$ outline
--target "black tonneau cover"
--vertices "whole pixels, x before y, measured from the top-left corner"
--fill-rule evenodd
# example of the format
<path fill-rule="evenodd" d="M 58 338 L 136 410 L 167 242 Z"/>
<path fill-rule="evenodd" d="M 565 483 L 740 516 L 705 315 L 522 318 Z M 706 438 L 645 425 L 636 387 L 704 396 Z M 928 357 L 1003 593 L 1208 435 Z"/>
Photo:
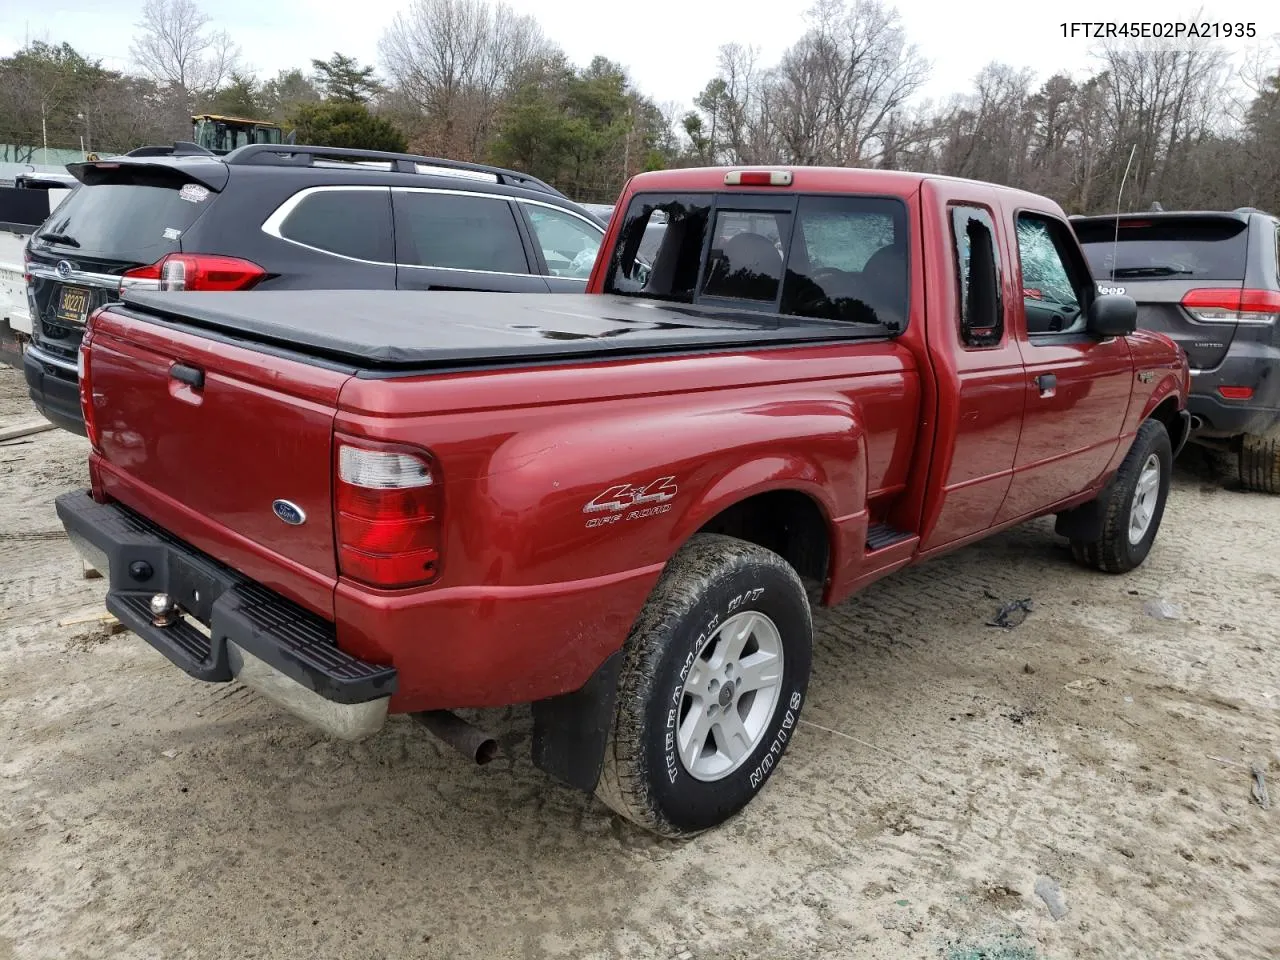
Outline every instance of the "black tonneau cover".
<path fill-rule="evenodd" d="M 126 291 L 123 302 L 165 319 L 369 370 L 404 370 L 615 355 L 860 338 L 882 335 L 882 328 L 797 317 L 788 317 L 722 308 L 694 307 L 612 295 L 483 293 L 479 292 L 364 290 L 193 292 Z"/>

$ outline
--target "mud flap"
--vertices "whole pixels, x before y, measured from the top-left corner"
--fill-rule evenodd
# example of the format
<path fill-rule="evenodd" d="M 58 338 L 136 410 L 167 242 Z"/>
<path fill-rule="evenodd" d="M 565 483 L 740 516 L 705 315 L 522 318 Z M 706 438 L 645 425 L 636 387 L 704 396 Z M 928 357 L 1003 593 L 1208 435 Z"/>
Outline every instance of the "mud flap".
<path fill-rule="evenodd" d="M 1068 539 L 1091 543 L 1098 541 L 1103 535 L 1107 501 L 1112 484 L 1108 484 L 1095 498 L 1077 507 L 1057 514 L 1055 525 L 1055 533 Z"/>
<path fill-rule="evenodd" d="M 576 691 L 532 703 L 534 725 L 532 745 L 532 763 L 544 772 L 569 786 L 588 792 L 594 791 L 603 767 L 604 754 L 615 709 L 618 679 L 624 654 L 619 650 L 606 659 L 583 687 Z"/>

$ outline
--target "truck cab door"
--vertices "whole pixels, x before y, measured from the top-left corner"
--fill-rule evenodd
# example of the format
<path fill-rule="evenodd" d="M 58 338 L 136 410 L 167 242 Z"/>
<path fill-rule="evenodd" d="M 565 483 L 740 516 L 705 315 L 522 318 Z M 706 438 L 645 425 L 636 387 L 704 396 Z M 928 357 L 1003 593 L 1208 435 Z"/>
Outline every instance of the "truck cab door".
<path fill-rule="evenodd" d="M 1010 487 L 1026 401 L 1022 357 L 1014 330 L 1016 273 L 1009 260 L 998 198 L 993 191 L 945 181 L 925 181 L 922 199 L 942 242 L 926 244 L 926 275 L 939 279 L 930 286 L 928 320 L 929 347 L 937 380 L 937 420 L 932 445 L 929 487 L 939 493 L 926 504 L 922 524 L 922 551 L 927 552 L 970 539 L 989 529 Z"/>
<path fill-rule="evenodd" d="M 1025 369 L 1025 416 L 1012 485 L 996 519 L 997 523 L 1041 512 L 1091 486 L 1103 475 L 1117 450 L 1133 386 L 1133 365 L 1128 342 L 1123 338 L 1099 339 L 1086 331 L 1088 309 L 1096 292 L 1091 273 L 1068 225 L 1058 217 L 1031 211 L 1020 211 L 1014 214 L 1015 228 L 1009 255 L 1020 277 L 1019 342 Z"/>

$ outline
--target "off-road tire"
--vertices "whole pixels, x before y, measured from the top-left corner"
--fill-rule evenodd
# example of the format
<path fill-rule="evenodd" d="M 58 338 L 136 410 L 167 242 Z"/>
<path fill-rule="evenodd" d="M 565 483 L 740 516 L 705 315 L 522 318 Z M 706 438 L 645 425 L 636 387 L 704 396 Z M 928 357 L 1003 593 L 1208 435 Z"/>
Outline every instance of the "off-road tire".
<path fill-rule="evenodd" d="M 812 618 L 806 591 L 794 569 L 776 553 L 745 541 L 721 535 L 698 534 L 668 564 L 626 641 L 614 717 L 596 795 L 617 813 L 645 829 L 666 837 L 687 837 L 719 825 L 742 809 L 762 789 L 795 733 L 810 674 L 812 650 Z M 738 768 L 721 779 L 707 782 L 693 778 L 685 769 L 668 731 L 680 702 L 684 674 L 712 630 L 728 616 L 751 610 L 762 612 L 771 619 L 781 635 L 783 650 L 782 686 L 773 713 L 755 750 Z"/>
<path fill-rule="evenodd" d="M 1280 495 L 1280 428 L 1265 435 L 1246 434 L 1242 439 L 1239 454 L 1239 477 L 1244 488 L 1252 491 Z"/>
<path fill-rule="evenodd" d="M 1172 448 L 1167 428 L 1157 420 L 1146 420 L 1138 430 L 1131 448 L 1122 463 L 1113 482 L 1101 496 L 1105 498 L 1101 539 L 1092 542 L 1075 539 L 1071 540 L 1071 551 L 1075 560 L 1085 566 L 1114 574 L 1126 573 L 1142 564 L 1148 555 L 1159 529 L 1167 501 L 1172 471 Z M 1153 453 L 1161 463 L 1157 503 L 1145 535 L 1135 544 L 1129 542 L 1130 515 L 1141 469 Z"/>

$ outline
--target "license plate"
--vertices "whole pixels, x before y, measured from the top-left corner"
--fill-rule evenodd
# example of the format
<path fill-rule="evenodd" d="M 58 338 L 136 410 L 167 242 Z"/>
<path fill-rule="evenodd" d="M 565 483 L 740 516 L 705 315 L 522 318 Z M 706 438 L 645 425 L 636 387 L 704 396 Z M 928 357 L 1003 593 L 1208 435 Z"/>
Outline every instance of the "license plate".
<path fill-rule="evenodd" d="M 86 323 L 92 300 L 92 295 L 89 290 L 77 287 L 63 286 L 60 290 L 55 311 L 55 319 L 66 322 L 81 324 Z"/>

